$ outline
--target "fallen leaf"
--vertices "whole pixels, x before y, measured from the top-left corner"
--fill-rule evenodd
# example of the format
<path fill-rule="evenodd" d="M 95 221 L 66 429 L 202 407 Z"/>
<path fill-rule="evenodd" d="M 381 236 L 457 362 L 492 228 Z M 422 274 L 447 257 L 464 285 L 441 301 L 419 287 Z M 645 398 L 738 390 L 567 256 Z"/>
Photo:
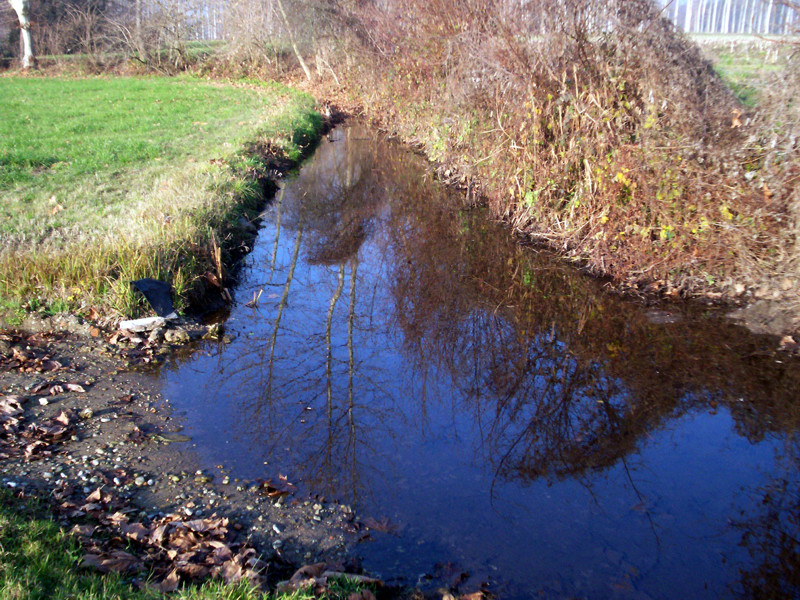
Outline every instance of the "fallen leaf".
<path fill-rule="evenodd" d="M 373 530 L 381 532 L 393 533 L 397 530 L 397 526 L 391 523 L 388 518 L 375 519 L 371 517 L 367 517 L 362 520 L 363 525 Z"/>
<path fill-rule="evenodd" d="M 98 527 L 90 525 L 75 525 L 70 532 L 74 534 L 85 537 L 91 537 Z"/>
<path fill-rule="evenodd" d="M 126 523 L 121 525 L 120 530 L 128 537 L 138 542 L 143 542 L 153 533 L 141 523 Z"/>
<path fill-rule="evenodd" d="M 44 360 L 41 364 L 41 371 L 54 371 L 59 370 L 64 368 L 60 362 L 53 360 Z"/>
<path fill-rule="evenodd" d="M 7 416 L 15 416 L 23 412 L 22 403 L 23 399 L 19 396 L 5 396 L 0 399 L 0 415 Z"/>
<path fill-rule="evenodd" d="M 177 569 L 173 569 L 162 581 L 155 586 L 157 589 L 163 593 L 168 593 L 172 592 L 176 590 L 180 581 L 179 575 Z"/>
<path fill-rule="evenodd" d="M 194 579 L 201 579 L 205 577 L 210 573 L 210 569 L 206 566 L 193 563 L 188 563 L 179 567 L 180 573 L 189 578 Z"/>
<path fill-rule="evenodd" d="M 306 565 L 299 568 L 292 576 L 289 581 L 289 585 L 297 585 L 309 579 L 314 579 L 321 576 L 326 569 L 326 562 L 309 565 Z"/>
<path fill-rule="evenodd" d="M 56 416 L 54 420 L 59 423 L 65 426 L 69 426 L 72 421 L 72 416 L 65 411 L 61 411 L 57 417 Z"/>

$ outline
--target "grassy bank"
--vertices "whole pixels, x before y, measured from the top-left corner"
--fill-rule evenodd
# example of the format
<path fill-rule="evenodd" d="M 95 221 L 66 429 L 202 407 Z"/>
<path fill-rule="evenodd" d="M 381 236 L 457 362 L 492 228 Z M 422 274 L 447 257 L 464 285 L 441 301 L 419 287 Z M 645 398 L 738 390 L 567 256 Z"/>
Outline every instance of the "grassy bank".
<path fill-rule="evenodd" d="M 106 599 L 129 600 L 152 600 L 165 597 L 162 593 L 148 586 L 134 587 L 130 581 L 113 573 L 102 575 L 92 569 L 81 567 L 84 552 L 77 540 L 51 519 L 44 505 L 31 500 L 24 500 L 16 497 L 6 490 L 0 490 L 0 598 L 19 600 L 95 600 Z M 323 600 L 342 600 L 365 586 L 349 581 L 335 581 L 319 596 L 309 589 L 288 593 L 264 592 L 247 583 L 227 584 L 216 581 L 210 581 L 198 586 L 183 587 L 168 597 L 183 600 L 310 600 L 316 598 Z"/>
<path fill-rule="evenodd" d="M 215 245 L 229 251 L 240 239 L 262 198 L 258 178 L 300 159 L 304 148 L 318 138 L 323 124 L 310 96 L 277 84 L 223 84 L 185 78 L 6 78 L 0 86 L 0 102 L 4 107 L 4 118 L 0 124 L 0 198 L 0 301 L 7 315 L 23 309 L 72 310 L 93 306 L 131 316 L 139 309 L 128 287 L 129 280 L 147 276 L 171 281 L 182 307 L 200 297 L 208 284 L 204 273 L 219 274 Z"/>

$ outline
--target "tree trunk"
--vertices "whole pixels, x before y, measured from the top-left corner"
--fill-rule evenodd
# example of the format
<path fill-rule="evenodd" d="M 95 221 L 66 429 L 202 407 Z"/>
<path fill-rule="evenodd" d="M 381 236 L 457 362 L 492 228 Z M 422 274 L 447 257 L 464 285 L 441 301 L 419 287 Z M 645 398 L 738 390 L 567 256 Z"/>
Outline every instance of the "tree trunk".
<path fill-rule="evenodd" d="M 687 0 L 684 24 L 684 33 L 691 33 L 692 15 L 693 17 L 692 10 L 692 6 L 693 0 Z"/>
<path fill-rule="evenodd" d="M 731 4 L 731 0 L 725 0 L 722 17 L 721 30 L 721 34 L 726 34 L 730 33 L 730 26 Z"/>
<path fill-rule="evenodd" d="M 17 14 L 20 24 L 20 33 L 22 48 L 22 56 L 21 61 L 23 69 L 35 68 L 36 64 L 29 15 L 29 0 L 8 0 Z"/>
<path fill-rule="evenodd" d="M 294 34 L 289 22 L 281 0 L 277 0 L 277 5 L 291 42 L 292 47 L 295 54 L 309 82 L 313 80 L 310 69 L 306 64 L 297 46 Z"/>
<path fill-rule="evenodd" d="M 761 33 L 765 34 L 769 34 L 770 32 L 771 19 L 773 6 L 773 0 L 769 0 L 764 20 L 762 24 L 762 31 Z"/>
<path fill-rule="evenodd" d="M 712 13 L 711 22 L 710 33 L 718 33 L 717 23 L 718 21 L 718 13 L 719 1 L 715 1 L 713 4 L 713 9 Z"/>

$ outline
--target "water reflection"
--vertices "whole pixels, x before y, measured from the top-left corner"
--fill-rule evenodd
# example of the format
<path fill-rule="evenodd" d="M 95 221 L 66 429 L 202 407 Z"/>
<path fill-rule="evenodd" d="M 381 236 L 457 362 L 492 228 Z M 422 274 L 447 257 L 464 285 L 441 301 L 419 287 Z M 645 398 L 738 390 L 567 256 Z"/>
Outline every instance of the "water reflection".
<path fill-rule="evenodd" d="M 255 478 L 274 465 L 311 490 L 357 504 L 363 511 L 388 516 L 404 527 L 400 535 L 364 548 L 368 564 L 413 578 L 437 561 L 456 561 L 474 573 L 488 573 L 504 595 L 629 595 L 719 597 L 725 590 L 750 595 L 767 578 L 790 581 L 793 572 L 774 568 L 798 537 L 785 534 L 786 526 L 796 526 L 797 470 L 781 471 L 779 456 L 797 430 L 800 411 L 794 406 L 800 375 L 797 364 L 773 358 L 765 340 L 749 336 L 710 313 L 673 308 L 670 317 L 628 304 L 549 256 L 522 248 L 478 209 L 464 209 L 449 192 L 427 179 L 420 159 L 356 126 L 337 130 L 273 203 L 238 294 L 243 300 L 264 289 L 259 308 L 235 307 L 227 327 L 238 335 L 228 347 L 210 348 L 163 374 L 167 395 L 183 410 L 210 463 L 228 463 L 242 476 Z"/>

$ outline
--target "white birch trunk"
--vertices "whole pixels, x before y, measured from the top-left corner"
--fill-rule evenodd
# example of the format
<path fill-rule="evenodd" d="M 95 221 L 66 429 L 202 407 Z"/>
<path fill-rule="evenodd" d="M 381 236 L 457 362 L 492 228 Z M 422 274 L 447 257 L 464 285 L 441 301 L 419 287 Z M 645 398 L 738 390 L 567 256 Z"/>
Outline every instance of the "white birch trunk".
<path fill-rule="evenodd" d="M 684 23 L 684 33 L 691 33 L 691 28 L 693 12 L 693 0 L 687 0 L 685 16 Z"/>
<path fill-rule="evenodd" d="M 729 26 L 730 24 L 731 0 L 725 0 L 722 17 L 721 30 L 721 34 L 726 34 L 730 32 Z"/>
<path fill-rule="evenodd" d="M 774 4 L 773 0 L 769 0 L 767 8 L 762 25 L 761 33 L 766 34 L 770 33 L 770 28 L 771 20 L 773 5 Z"/>
<path fill-rule="evenodd" d="M 739 24 L 737 31 L 742 34 L 746 33 L 747 26 L 747 22 L 751 0 L 747 0 L 741 10 L 741 14 Z"/>
<path fill-rule="evenodd" d="M 29 17 L 29 0 L 8 0 L 17 14 L 20 24 L 20 32 L 22 44 L 22 69 L 34 68 L 36 65 L 31 29 L 31 25 Z"/>
<path fill-rule="evenodd" d="M 718 14 L 719 0 L 714 0 L 713 7 L 711 19 L 711 25 L 709 31 L 712 33 L 717 33 L 718 31 L 717 25 L 718 19 Z"/>

